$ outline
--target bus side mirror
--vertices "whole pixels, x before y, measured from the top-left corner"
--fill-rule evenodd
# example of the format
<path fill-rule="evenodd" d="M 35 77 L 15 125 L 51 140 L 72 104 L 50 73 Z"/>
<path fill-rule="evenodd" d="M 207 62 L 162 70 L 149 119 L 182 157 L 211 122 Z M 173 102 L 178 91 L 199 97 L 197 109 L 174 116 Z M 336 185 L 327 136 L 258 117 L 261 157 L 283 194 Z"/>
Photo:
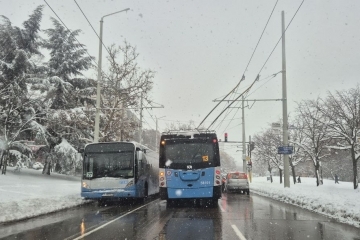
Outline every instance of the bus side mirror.
<path fill-rule="evenodd" d="M 78 151 L 78 153 L 84 153 L 84 148 L 79 148 Z"/>
<path fill-rule="evenodd" d="M 142 151 L 138 151 L 136 152 L 138 161 L 141 161 L 143 158 L 143 152 Z"/>

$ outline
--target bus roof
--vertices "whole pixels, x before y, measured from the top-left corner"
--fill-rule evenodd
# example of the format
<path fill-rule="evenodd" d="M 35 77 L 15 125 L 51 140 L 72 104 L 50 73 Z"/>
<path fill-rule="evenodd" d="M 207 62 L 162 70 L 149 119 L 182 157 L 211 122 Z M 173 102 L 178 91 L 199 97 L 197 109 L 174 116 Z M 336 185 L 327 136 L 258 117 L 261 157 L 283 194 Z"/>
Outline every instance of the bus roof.
<path fill-rule="evenodd" d="M 191 138 L 189 139 L 198 138 L 204 138 L 215 137 L 216 139 L 216 132 L 212 130 L 169 130 L 171 131 L 163 132 L 162 134 L 162 138 Z"/>
<path fill-rule="evenodd" d="M 128 144 L 132 144 L 136 147 L 134 148 L 140 148 L 142 150 L 144 149 L 149 150 L 153 150 L 148 147 L 137 142 L 133 141 L 118 141 L 114 142 L 106 142 L 90 143 L 85 145 L 85 150 L 87 146 L 92 145 L 104 144 L 106 145 L 115 144 L 124 143 Z"/>

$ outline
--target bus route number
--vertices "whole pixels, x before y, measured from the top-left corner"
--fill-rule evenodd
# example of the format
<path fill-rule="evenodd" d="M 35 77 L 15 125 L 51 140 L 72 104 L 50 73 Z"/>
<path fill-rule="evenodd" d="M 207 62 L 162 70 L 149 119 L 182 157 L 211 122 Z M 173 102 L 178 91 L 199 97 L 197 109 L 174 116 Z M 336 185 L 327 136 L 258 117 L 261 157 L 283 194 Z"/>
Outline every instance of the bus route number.
<path fill-rule="evenodd" d="M 203 162 L 207 162 L 209 160 L 207 155 L 206 155 L 202 156 L 202 158 Z"/>

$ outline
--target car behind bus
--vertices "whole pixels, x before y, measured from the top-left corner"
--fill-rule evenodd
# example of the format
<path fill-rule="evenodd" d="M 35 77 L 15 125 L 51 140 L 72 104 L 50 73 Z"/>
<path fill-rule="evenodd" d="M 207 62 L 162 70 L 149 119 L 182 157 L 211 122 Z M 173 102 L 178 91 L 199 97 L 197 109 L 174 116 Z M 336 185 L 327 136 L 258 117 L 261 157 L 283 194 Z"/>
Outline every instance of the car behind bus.
<path fill-rule="evenodd" d="M 228 172 L 226 179 L 225 188 L 227 192 L 232 192 L 236 191 L 245 193 L 246 192 L 249 196 L 250 191 L 248 177 L 247 179 L 247 174 L 242 172 L 230 172 L 229 174 Z"/>

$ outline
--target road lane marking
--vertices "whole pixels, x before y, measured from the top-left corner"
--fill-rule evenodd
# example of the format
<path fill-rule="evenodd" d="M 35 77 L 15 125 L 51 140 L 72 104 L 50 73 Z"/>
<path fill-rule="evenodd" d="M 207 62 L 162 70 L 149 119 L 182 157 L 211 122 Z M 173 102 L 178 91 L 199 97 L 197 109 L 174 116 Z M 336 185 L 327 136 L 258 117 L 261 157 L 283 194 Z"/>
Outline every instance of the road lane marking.
<path fill-rule="evenodd" d="M 146 204 L 133 210 L 122 215 L 102 225 L 78 237 L 73 239 L 74 240 L 78 240 L 82 239 L 87 236 L 94 232 L 95 232 L 116 221 L 128 215 L 129 214 L 134 212 L 148 205 L 153 202 L 153 201 L 151 202 Z"/>
<path fill-rule="evenodd" d="M 232 224 L 233 225 L 231 225 L 236 234 L 239 238 L 239 239 L 243 240 L 247 240 L 246 239 L 240 231 L 236 226 Z"/>
<path fill-rule="evenodd" d="M 221 201 L 218 201 L 218 205 L 220 208 L 222 212 L 227 212 L 225 210 L 221 205 Z"/>

